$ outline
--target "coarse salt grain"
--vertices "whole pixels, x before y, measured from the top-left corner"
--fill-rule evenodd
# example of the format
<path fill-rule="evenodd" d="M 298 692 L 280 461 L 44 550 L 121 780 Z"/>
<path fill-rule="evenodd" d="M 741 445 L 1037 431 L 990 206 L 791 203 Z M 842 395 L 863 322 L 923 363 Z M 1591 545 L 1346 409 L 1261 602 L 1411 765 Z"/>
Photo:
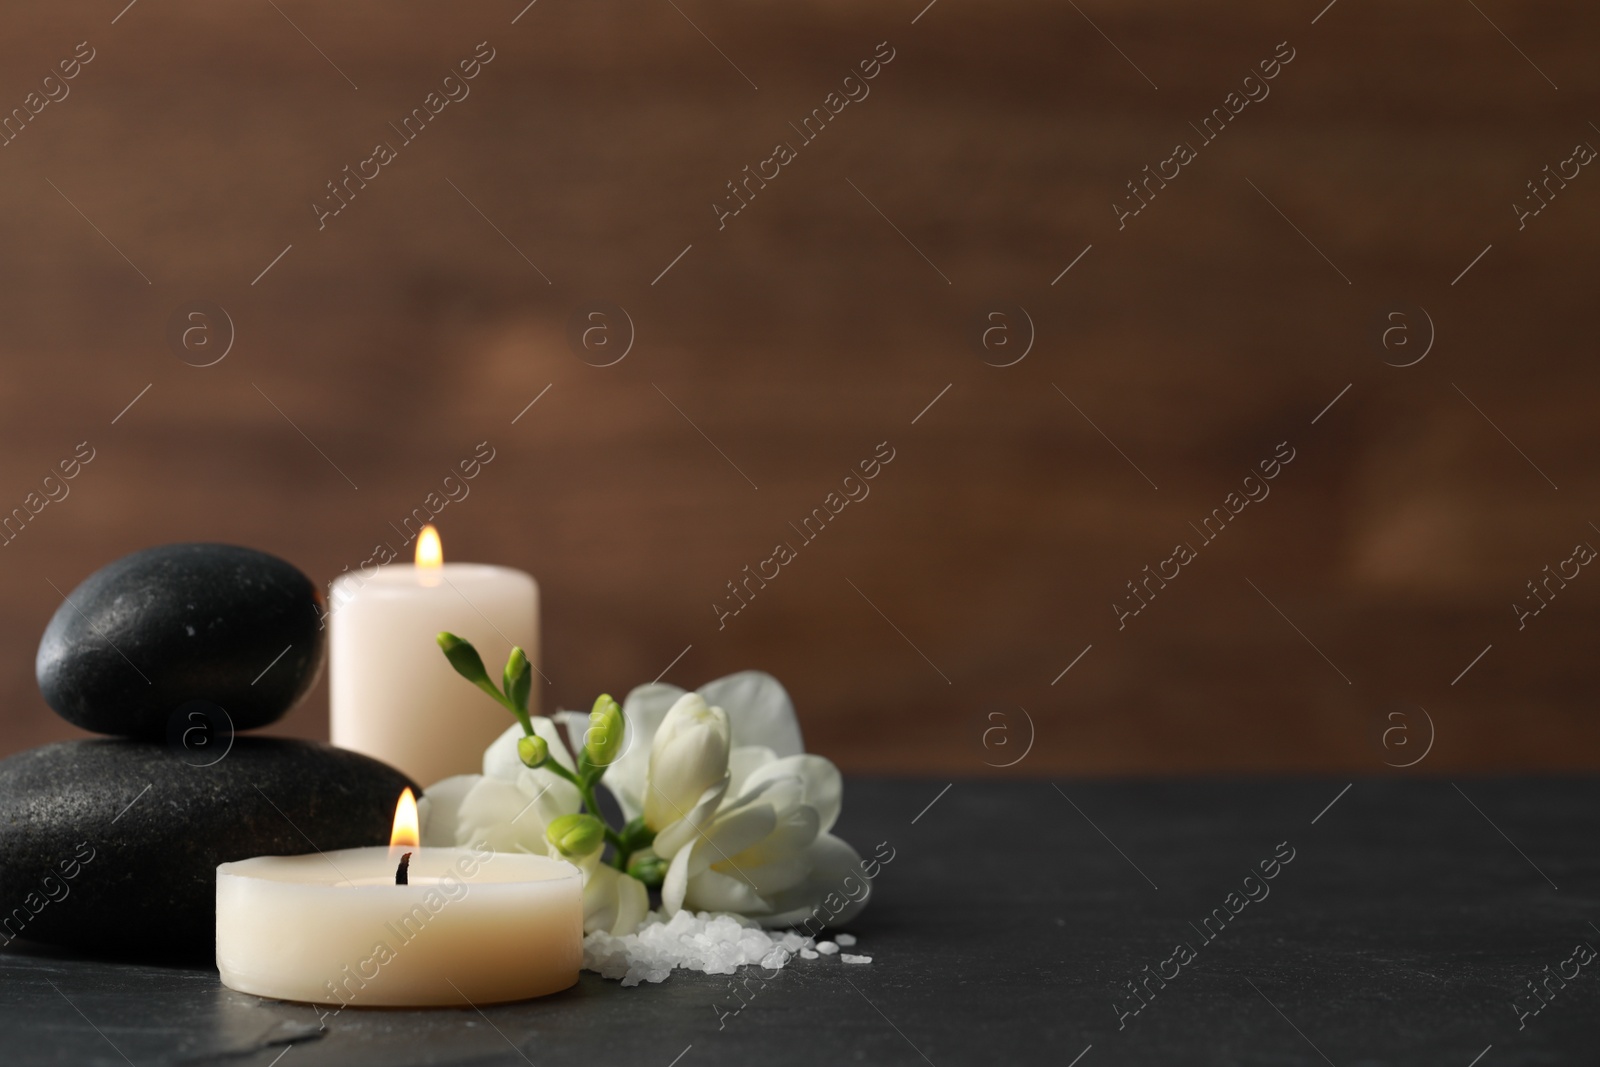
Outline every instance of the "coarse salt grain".
<path fill-rule="evenodd" d="M 868 964 L 872 962 L 872 956 L 859 955 L 848 953 L 841 953 L 840 958 L 843 963 L 848 964 Z"/>
<path fill-rule="evenodd" d="M 680 912 L 668 919 L 652 911 L 634 932 L 621 936 L 597 932 L 584 937 L 584 968 L 628 986 L 664 981 L 675 968 L 710 974 L 734 974 L 740 967 L 758 965 L 773 972 L 783 968 L 797 953 L 803 960 L 839 953 L 839 944 L 854 945 L 854 937 L 839 934 L 839 942 L 816 942 L 795 932 L 768 932 L 753 920 L 735 914 Z M 870 957 L 845 955 L 841 959 L 855 963 L 870 962 Z"/>
<path fill-rule="evenodd" d="M 851 947 L 857 944 L 857 938 L 853 935 L 846 933 L 841 933 L 835 936 L 836 943 L 842 947 Z"/>

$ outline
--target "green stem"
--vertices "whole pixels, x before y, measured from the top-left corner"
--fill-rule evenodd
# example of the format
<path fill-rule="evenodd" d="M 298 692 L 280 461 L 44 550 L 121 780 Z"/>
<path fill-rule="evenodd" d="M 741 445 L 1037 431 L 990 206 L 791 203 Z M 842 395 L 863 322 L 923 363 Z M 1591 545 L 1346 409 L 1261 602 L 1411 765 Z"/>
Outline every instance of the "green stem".
<path fill-rule="evenodd" d="M 581 795 L 583 792 L 583 786 L 575 776 L 556 760 L 552 757 L 546 759 L 538 769 L 545 769 L 578 787 Z"/>
<path fill-rule="evenodd" d="M 491 683 L 486 680 L 482 680 L 474 683 L 483 691 L 512 713 L 517 719 L 524 731 L 525 735 L 531 737 L 535 735 L 530 715 L 526 709 L 519 707 Z"/>
<path fill-rule="evenodd" d="M 606 839 L 613 844 L 615 850 L 611 861 L 613 866 L 620 871 L 626 871 L 630 854 L 625 848 L 622 839 L 610 826 L 605 826 Z"/>
<path fill-rule="evenodd" d="M 596 778 L 581 782 L 574 781 L 578 785 L 583 803 L 587 812 L 600 820 L 604 830 L 605 840 L 613 846 L 615 850 L 611 863 L 619 870 L 626 870 L 628 855 L 623 839 L 605 820 L 596 801 L 594 787 Z"/>

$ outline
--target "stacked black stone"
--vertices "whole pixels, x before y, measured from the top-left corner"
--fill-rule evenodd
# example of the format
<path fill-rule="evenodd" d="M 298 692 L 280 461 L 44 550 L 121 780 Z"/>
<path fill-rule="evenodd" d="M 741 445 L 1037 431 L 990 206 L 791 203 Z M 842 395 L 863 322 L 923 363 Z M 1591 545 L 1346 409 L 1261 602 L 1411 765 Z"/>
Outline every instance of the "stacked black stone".
<path fill-rule="evenodd" d="M 16 938 L 120 955 L 177 956 L 210 953 L 213 944 L 215 867 L 255 855 L 286 855 L 387 843 L 396 799 L 411 782 L 397 770 L 370 758 L 315 742 L 235 736 L 281 719 L 313 687 L 325 660 L 323 595 L 313 582 L 286 561 L 252 549 L 218 544 L 176 544 L 136 552 L 95 572 L 67 597 L 44 632 L 36 660 L 37 681 L 48 704 L 73 725 L 118 738 L 50 744 L 0 761 L 0 945 Z"/>

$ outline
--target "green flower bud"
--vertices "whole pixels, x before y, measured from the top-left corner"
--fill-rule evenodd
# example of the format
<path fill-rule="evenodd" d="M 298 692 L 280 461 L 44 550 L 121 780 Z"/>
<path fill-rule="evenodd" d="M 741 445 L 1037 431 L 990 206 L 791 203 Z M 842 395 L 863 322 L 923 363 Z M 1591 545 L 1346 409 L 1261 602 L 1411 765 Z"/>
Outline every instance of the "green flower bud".
<path fill-rule="evenodd" d="M 495 691 L 487 673 L 480 655 L 471 643 L 449 632 L 440 632 L 436 638 L 437 643 L 456 672 L 474 684 L 493 692 Z"/>
<path fill-rule="evenodd" d="M 649 888 L 657 888 L 662 884 L 668 865 L 667 861 L 647 849 L 636 853 L 629 858 L 626 872 Z"/>
<path fill-rule="evenodd" d="M 549 823 L 546 830 L 547 841 L 562 856 L 569 859 L 581 859 L 603 848 L 605 842 L 604 825 L 597 817 L 586 814 L 571 814 L 558 817 Z"/>
<path fill-rule="evenodd" d="M 513 647 L 504 669 L 503 678 L 503 688 L 514 709 L 527 709 L 531 686 L 531 666 L 523 650 L 519 647 Z"/>
<path fill-rule="evenodd" d="M 517 743 L 517 751 L 520 759 L 528 768 L 537 768 L 544 764 L 549 754 L 549 745 L 543 738 L 536 736 L 522 736 Z"/>
<path fill-rule="evenodd" d="M 652 845 L 655 834 L 644 822 L 642 816 L 630 820 L 620 833 L 624 849 L 630 853 L 638 850 L 645 849 Z"/>
<path fill-rule="evenodd" d="M 620 707 L 614 699 L 607 694 L 602 694 L 595 702 L 590 715 L 590 724 L 585 733 L 585 748 L 592 766 L 604 768 L 609 766 L 621 754 L 626 726 Z"/>

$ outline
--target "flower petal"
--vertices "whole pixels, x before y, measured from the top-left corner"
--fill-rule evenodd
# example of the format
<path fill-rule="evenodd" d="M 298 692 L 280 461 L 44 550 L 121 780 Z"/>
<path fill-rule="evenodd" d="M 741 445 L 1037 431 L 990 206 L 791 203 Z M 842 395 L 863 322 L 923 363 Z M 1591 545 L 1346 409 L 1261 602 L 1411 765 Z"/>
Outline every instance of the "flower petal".
<path fill-rule="evenodd" d="M 621 708 L 626 724 L 623 753 L 610 765 L 605 774 L 604 783 L 617 799 L 627 820 L 642 814 L 646 792 L 647 769 L 655 735 L 668 710 L 686 692 L 678 687 L 660 682 L 636 687 L 628 694 Z"/>
<path fill-rule="evenodd" d="M 611 933 L 620 935 L 633 932 L 645 919 L 649 910 L 649 895 L 645 885 L 637 879 L 625 873 L 618 872 L 618 915 Z"/>
<path fill-rule="evenodd" d="M 762 745 L 746 745 L 732 748 L 729 755 L 729 768 L 730 778 L 728 795 L 737 797 L 744 793 L 746 788 L 745 783 L 750 774 L 760 767 L 777 759 L 777 754 L 769 747 Z"/>
<path fill-rule="evenodd" d="M 754 917 L 771 911 L 770 905 L 747 883 L 713 869 L 704 872 L 689 881 L 684 905 L 696 911 L 730 912 Z"/>
<path fill-rule="evenodd" d="M 447 847 L 456 845 L 456 830 L 461 802 L 471 788 L 482 776 L 473 774 L 448 777 L 428 787 L 418 802 L 422 846 Z"/>
<path fill-rule="evenodd" d="M 809 877 L 814 864 L 808 850 L 818 836 L 818 817 L 815 809 L 801 804 L 783 815 L 773 832 L 752 846 L 726 860 L 713 863 L 712 869 L 727 874 L 735 874 L 762 895 L 768 897 L 799 885 Z"/>
<path fill-rule="evenodd" d="M 812 876 L 813 864 L 804 850 L 793 852 L 768 862 L 757 864 L 748 864 L 741 860 L 738 867 L 737 880 L 749 886 L 752 891 L 766 898 L 773 898 L 803 884 Z M 731 874 L 732 867 L 725 863 L 711 867 L 707 874 Z"/>
<path fill-rule="evenodd" d="M 830 834 L 823 834 L 805 851 L 813 869 L 805 882 L 773 895 L 773 913 L 754 916 L 765 926 L 772 928 L 793 926 L 813 918 L 826 926 L 839 926 L 847 923 L 863 909 L 871 893 L 871 879 L 866 876 L 859 856 L 849 844 Z"/>
<path fill-rule="evenodd" d="M 711 824 L 728 789 L 728 779 L 725 775 L 722 781 L 707 788 L 693 808 L 683 817 L 665 827 L 655 835 L 652 848 L 655 853 L 663 858 L 669 858 L 700 836 L 701 830 Z"/>
<path fill-rule="evenodd" d="M 687 890 L 689 878 L 688 871 L 694 848 L 681 848 L 670 862 L 661 887 L 662 910 L 669 918 L 681 910 Z"/>
<path fill-rule="evenodd" d="M 816 809 L 820 817 L 820 832 L 829 832 L 837 819 L 842 807 L 842 777 L 838 769 L 831 761 L 819 756 L 806 754 L 784 757 L 759 767 L 746 778 L 743 789 L 746 794 L 768 781 L 793 775 L 804 782 L 803 803 Z"/>
<path fill-rule="evenodd" d="M 601 865 L 586 872 L 583 899 L 585 933 L 603 932 L 619 936 L 633 932 L 644 918 L 648 909 L 648 896 L 644 886 L 634 878 L 609 866 Z"/>
<path fill-rule="evenodd" d="M 516 784 L 495 777 L 481 776 L 472 786 L 460 803 L 455 840 L 456 845 L 482 844 L 496 851 L 544 853 L 544 832 L 547 820 Z"/>
<path fill-rule="evenodd" d="M 582 798 L 576 786 L 544 769 L 530 769 L 524 767 L 514 783 L 528 802 L 532 803 L 543 821 L 547 823 L 559 816 L 577 812 L 582 804 Z"/>
<path fill-rule="evenodd" d="M 708 830 L 688 849 L 683 850 L 692 854 L 688 864 L 688 873 L 692 878 L 716 863 L 727 861 L 768 836 L 777 827 L 777 812 L 771 806 L 758 804 L 733 812 L 720 815 Z"/>
<path fill-rule="evenodd" d="M 652 743 L 646 781 L 648 791 L 644 803 L 643 815 L 646 825 L 656 832 L 685 817 L 708 789 L 727 780 L 730 731 L 727 713 L 719 707 L 708 705 L 698 693 L 686 693 L 674 704 L 660 724 Z"/>
<path fill-rule="evenodd" d="M 723 707 L 728 712 L 732 729 L 732 744 L 739 746 L 765 745 L 781 756 L 795 755 L 805 751 L 793 703 L 787 691 L 772 675 L 759 671 L 742 671 L 705 684 L 698 690 L 709 704 Z"/>

